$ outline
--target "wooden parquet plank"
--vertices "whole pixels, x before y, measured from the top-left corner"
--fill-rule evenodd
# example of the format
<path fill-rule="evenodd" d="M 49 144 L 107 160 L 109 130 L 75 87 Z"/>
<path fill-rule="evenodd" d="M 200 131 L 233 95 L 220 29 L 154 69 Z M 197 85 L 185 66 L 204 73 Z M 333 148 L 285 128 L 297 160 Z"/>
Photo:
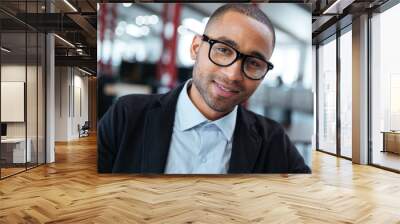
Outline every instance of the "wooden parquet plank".
<path fill-rule="evenodd" d="M 96 145 L 95 136 L 66 143 L 57 143 L 56 148 L 56 163 L 42 166 L 0 181 L 0 223 L 173 223 L 375 223 L 400 223 L 400 175 L 368 166 L 356 165 L 348 161 L 318 152 L 313 152 L 313 175 L 307 175 L 183 175 L 171 175 L 167 176 L 153 175 L 119 175 L 97 174 L 96 163 Z"/>

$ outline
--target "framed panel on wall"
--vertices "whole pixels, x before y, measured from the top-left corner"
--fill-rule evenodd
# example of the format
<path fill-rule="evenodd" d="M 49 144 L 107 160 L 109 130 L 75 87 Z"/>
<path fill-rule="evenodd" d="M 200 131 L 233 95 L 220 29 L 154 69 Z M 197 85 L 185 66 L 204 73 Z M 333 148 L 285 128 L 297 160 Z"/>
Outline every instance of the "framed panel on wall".
<path fill-rule="evenodd" d="M 9 82 L 1 81 L 1 108 L 3 108 L 1 111 L 1 122 L 24 122 L 24 112 L 25 90 L 25 82 Z"/>

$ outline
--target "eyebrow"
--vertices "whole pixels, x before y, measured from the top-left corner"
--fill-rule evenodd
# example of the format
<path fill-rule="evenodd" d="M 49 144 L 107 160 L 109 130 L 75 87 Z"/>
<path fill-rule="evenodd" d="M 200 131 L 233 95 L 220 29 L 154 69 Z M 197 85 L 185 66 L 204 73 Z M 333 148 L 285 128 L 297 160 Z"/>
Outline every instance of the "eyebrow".
<path fill-rule="evenodd" d="M 234 41 L 224 36 L 217 38 L 217 40 L 222 41 L 225 43 L 229 44 L 232 47 L 237 48 L 235 49 L 239 48 L 239 45 Z M 261 53 L 257 51 L 252 51 L 251 50 L 250 55 L 253 56 L 260 58 L 264 60 L 266 60 L 266 57 Z"/>

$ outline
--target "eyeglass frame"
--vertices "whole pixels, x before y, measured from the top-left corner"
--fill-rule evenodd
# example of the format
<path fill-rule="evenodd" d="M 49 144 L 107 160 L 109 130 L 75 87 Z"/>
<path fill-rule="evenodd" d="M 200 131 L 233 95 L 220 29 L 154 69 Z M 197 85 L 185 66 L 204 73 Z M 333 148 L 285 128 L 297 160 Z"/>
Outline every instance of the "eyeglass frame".
<path fill-rule="evenodd" d="M 229 44 L 223 41 L 218 40 L 210 38 L 207 35 L 203 34 L 202 37 L 202 41 L 208 42 L 210 45 L 208 55 L 209 60 L 213 63 L 218 66 L 224 67 L 228 67 L 235 63 L 238 60 L 242 59 L 241 68 L 241 70 L 246 77 L 251 80 L 260 80 L 264 78 L 270 70 L 272 70 L 274 66 L 273 65 L 272 63 L 260 57 L 249 55 L 242 53 L 235 48 L 233 47 Z M 222 65 L 217 63 L 213 60 L 211 58 L 211 50 L 214 44 L 217 44 L 215 43 L 220 43 L 226 45 L 234 50 L 236 54 L 236 58 L 230 63 L 226 65 Z M 268 68 L 264 75 L 257 79 L 248 76 L 244 70 L 244 63 L 243 63 L 248 57 L 255 58 L 264 62 L 267 64 Z"/>

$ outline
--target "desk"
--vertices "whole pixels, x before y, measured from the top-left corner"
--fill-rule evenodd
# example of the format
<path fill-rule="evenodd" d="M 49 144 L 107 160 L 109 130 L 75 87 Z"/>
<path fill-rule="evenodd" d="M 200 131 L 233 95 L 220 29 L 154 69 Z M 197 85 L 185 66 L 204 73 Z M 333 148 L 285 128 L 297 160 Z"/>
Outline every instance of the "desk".
<path fill-rule="evenodd" d="M 6 159 L 6 163 L 20 163 L 31 162 L 31 146 L 32 142 L 30 138 L 27 139 L 27 143 L 26 152 L 25 149 L 25 144 L 26 146 L 25 138 L 8 138 L 4 139 L 1 139 L 1 153 L 2 159 Z M 24 160 L 27 158 L 27 161 Z"/>
<path fill-rule="evenodd" d="M 390 152 L 400 154 L 400 132 L 398 131 L 394 132 L 390 131 L 385 131 L 380 133 L 383 133 L 383 152 Z"/>

